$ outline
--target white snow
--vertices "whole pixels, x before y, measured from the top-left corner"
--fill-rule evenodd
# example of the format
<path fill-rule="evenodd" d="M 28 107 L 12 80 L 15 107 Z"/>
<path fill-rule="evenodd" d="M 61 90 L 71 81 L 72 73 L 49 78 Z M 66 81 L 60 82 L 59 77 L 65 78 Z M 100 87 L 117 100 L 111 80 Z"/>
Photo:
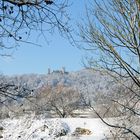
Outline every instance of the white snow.
<path fill-rule="evenodd" d="M 109 133 L 109 129 L 100 119 L 96 118 L 91 118 L 93 119 L 87 118 L 68 118 L 60 119 L 62 118 L 47 119 L 31 117 L 22 117 L 18 119 L 8 119 L 0 120 L 1 121 L 0 124 L 4 129 L 2 133 L 3 138 L 0 139 L 3 140 L 55 140 L 100 140 L 104 139 L 107 134 Z M 72 135 L 75 130 L 78 127 L 88 129 L 92 132 L 91 135 L 82 135 L 76 138 L 76 137 Z M 59 134 L 64 131 L 68 134 L 65 136 L 60 137 Z"/>

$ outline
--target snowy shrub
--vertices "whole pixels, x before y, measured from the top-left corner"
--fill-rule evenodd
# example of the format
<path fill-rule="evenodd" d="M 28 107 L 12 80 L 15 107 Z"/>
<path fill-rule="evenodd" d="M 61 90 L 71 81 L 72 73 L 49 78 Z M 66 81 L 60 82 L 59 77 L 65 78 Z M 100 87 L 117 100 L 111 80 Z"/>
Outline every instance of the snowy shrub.
<path fill-rule="evenodd" d="M 58 120 L 55 120 L 47 122 L 48 129 L 49 131 L 49 135 L 53 137 L 59 137 L 67 135 L 70 129 L 69 130 L 69 126 L 65 123 Z"/>

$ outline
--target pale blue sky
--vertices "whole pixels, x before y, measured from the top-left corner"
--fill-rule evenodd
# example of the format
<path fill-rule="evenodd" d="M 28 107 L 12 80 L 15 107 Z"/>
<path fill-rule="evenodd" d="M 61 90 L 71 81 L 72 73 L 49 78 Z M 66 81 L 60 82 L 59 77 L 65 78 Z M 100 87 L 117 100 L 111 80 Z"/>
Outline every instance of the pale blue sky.
<path fill-rule="evenodd" d="M 48 43 L 42 40 L 40 41 L 42 46 L 42 47 L 33 46 L 30 44 L 24 44 L 14 52 L 11 58 L 0 58 L 0 72 L 4 74 L 10 75 L 15 74 L 34 73 L 47 73 L 47 69 L 51 67 L 52 70 L 59 69 L 64 66 L 69 71 L 74 71 L 78 70 L 83 69 L 83 64 L 82 66 L 81 60 L 84 55 L 84 52 L 82 52 L 77 48 L 71 45 L 68 40 L 63 38 L 57 33 L 56 32 L 53 36 L 49 35 Z M 80 19 L 83 15 L 84 11 L 85 11 L 84 0 L 73 0 L 73 5 L 71 5 L 70 9 L 71 9 L 70 13 L 73 20 L 73 26 L 76 26 L 76 24 Z"/>

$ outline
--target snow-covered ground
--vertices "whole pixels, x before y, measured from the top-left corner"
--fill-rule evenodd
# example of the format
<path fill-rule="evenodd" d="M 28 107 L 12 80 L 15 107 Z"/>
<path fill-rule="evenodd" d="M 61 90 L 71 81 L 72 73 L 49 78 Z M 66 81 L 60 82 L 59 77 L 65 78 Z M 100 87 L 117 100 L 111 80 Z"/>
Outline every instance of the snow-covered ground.
<path fill-rule="evenodd" d="M 62 118 L 49 119 L 45 119 L 41 117 L 40 118 L 30 117 L 22 117 L 18 119 L 10 119 L 0 120 L 0 126 L 5 130 L 1 130 L 1 135 L 4 137 L 0 139 L 1 140 L 100 140 L 105 139 L 106 135 L 109 134 L 109 129 L 100 119 L 96 118 L 91 119 L 87 118 L 68 118 L 60 119 Z M 87 129 L 92 132 L 88 135 L 84 134 L 85 135 L 73 135 L 76 128 L 78 128 L 78 127 Z M 66 134 L 66 136 L 61 136 L 62 134 Z"/>

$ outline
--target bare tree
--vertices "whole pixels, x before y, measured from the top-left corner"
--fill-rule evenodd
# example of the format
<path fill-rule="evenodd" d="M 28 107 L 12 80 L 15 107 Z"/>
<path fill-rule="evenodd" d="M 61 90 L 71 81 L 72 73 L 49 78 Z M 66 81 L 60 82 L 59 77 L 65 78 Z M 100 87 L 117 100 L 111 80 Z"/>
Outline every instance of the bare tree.
<path fill-rule="evenodd" d="M 87 22 L 80 26 L 80 35 L 84 41 L 89 45 L 82 48 L 86 50 L 92 52 L 95 56 L 88 57 L 87 60 L 89 67 L 98 69 L 103 70 L 107 72 L 119 82 L 127 89 L 127 94 L 125 94 L 125 100 L 114 100 L 113 102 L 121 108 L 121 113 L 123 113 L 122 111 L 126 111 L 128 116 L 135 117 L 139 118 L 140 114 L 139 110 L 140 108 L 140 92 L 139 94 L 140 88 L 140 51 L 140 0 L 112 0 L 108 1 L 104 0 L 98 1 L 94 0 L 94 4 L 90 2 L 90 6 L 87 9 Z M 118 122 L 118 125 L 112 125 L 104 121 L 104 120 L 97 111 L 96 114 L 108 125 L 112 127 L 119 128 L 127 131 L 127 135 L 131 133 L 135 138 L 140 139 L 140 135 L 139 134 L 138 129 L 133 129 L 132 124 L 131 127 L 126 124 L 123 127 L 122 124 Z M 118 94 L 123 94 L 122 92 Z"/>
<path fill-rule="evenodd" d="M 44 89 L 39 92 L 41 93 L 37 95 L 37 102 L 40 107 L 42 111 L 45 110 L 53 113 L 54 116 L 65 118 L 64 117 L 72 116 L 73 115 L 73 111 L 77 109 L 79 106 L 80 96 L 78 92 L 70 87 L 66 87 L 62 85 L 57 85 L 59 86 L 48 88 L 49 87 L 42 88 Z"/>
<path fill-rule="evenodd" d="M 51 30 L 55 28 L 59 29 L 60 33 L 68 32 L 69 28 L 67 23 L 68 21 L 68 17 L 65 11 L 65 9 L 68 5 L 67 0 L 61 0 L 63 1 L 55 0 L 5 0 L 0 0 L 0 47 L 1 51 L 0 53 L 3 57 L 3 55 L 10 55 L 8 54 L 7 54 L 7 50 L 17 47 L 22 42 L 35 44 L 38 45 L 36 43 L 29 40 L 29 37 L 35 32 L 37 32 L 39 38 L 41 34 L 44 38 L 48 38 L 44 35 L 45 31 L 50 32 L 51 32 Z"/>

